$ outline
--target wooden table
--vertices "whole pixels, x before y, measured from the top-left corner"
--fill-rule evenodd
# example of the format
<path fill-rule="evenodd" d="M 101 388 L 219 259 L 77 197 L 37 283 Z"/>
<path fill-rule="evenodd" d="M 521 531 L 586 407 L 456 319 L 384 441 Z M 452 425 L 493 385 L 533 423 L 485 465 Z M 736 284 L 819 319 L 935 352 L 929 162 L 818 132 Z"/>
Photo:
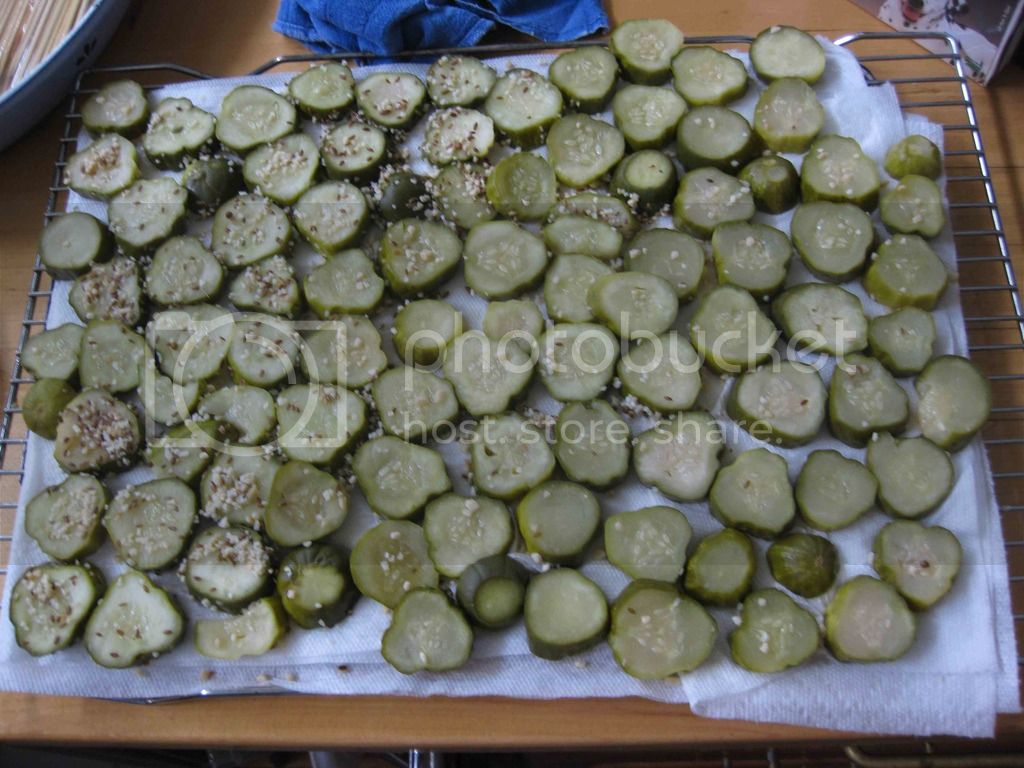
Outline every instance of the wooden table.
<path fill-rule="evenodd" d="M 0 739 L 90 745 L 120 744 L 189 747 L 238 746 L 257 748 L 399 748 L 411 746 L 466 749 L 503 748 L 563 748 L 784 743 L 855 740 L 853 735 L 805 728 L 696 718 L 687 707 L 633 699 L 574 700 L 521 702 L 492 698 L 422 700 L 384 697 L 244 697 L 143 706 L 73 698 L 0 694 Z M 274 55 L 303 52 L 301 45 L 270 30 L 277 4 L 272 0 L 177 0 L 144 2 L 124 23 L 99 63 L 114 64 L 173 61 L 223 76 L 243 74 Z M 55 113 L 0 157 L 3 180 L 0 189 L 0 379 L 7 386 L 61 122 Z M 783 4 L 738 0 L 685 4 L 678 0 L 611 0 L 613 20 L 650 16 L 671 17 L 688 35 L 753 34 L 774 23 L 792 24 L 833 37 L 850 31 L 886 29 L 878 21 L 846 0 L 791 0 Z M 1024 274 L 1021 202 L 1024 197 L 1024 142 L 1014 141 L 1024 120 L 1024 72 L 1016 67 L 1002 74 L 992 87 L 973 89 L 1007 233 L 1019 274 Z M 1024 716 L 1000 717 L 999 734 L 1012 738 L 1024 737 Z"/>

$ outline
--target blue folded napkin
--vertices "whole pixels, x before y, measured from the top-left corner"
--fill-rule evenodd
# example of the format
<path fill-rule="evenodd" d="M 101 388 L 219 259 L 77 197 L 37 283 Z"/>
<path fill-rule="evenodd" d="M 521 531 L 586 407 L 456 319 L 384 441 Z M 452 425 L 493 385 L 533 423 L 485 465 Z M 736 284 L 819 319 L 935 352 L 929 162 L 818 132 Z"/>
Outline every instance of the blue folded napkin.
<path fill-rule="evenodd" d="M 298 40 L 316 52 L 360 51 L 387 54 L 402 51 L 473 45 L 497 24 L 504 24 L 518 31 L 545 41 L 560 42 L 576 39 L 610 27 L 600 0 L 282 0 L 273 29 Z"/>

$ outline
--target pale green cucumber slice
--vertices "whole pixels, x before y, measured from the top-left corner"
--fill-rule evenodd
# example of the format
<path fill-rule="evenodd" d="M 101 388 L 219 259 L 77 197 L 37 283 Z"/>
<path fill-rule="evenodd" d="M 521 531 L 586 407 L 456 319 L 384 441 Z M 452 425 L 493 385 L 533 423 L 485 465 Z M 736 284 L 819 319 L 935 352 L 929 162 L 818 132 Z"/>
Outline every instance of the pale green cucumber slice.
<path fill-rule="evenodd" d="M 526 570 L 517 562 L 504 555 L 496 555 L 478 561 L 468 566 L 459 577 L 456 586 L 456 594 L 459 604 L 475 623 L 487 629 L 499 629 L 511 625 L 522 614 L 527 578 Z"/>
<path fill-rule="evenodd" d="M 293 460 L 280 467 L 274 476 L 264 515 L 264 527 L 267 535 L 273 542 L 286 547 L 294 547 L 329 536 L 341 527 L 347 517 L 348 503 L 346 489 L 336 478 L 306 462 Z"/>
<path fill-rule="evenodd" d="M 459 578 L 468 567 L 481 559 L 506 553 L 511 545 L 513 538 L 512 524 L 508 510 L 502 502 L 484 497 L 472 498 L 448 493 L 428 503 L 425 509 L 423 525 L 431 559 L 440 574 L 450 578 Z"/>
<path fill-rule="evenodd" d="M 385 282 L 375 271 L 373 263 L 361 249 L 349 249 L 328 257 L 327 261 L 311 271 L 303 281 L 304 294 L 309 305 L 317 315 L 325 319 L 347 314 L 362 314 L 374 311 L 383 297 Z"/>
<path fill-rule="evenodd" d="M 678 124 L 687 111 L 686 102 L 675 93 L 665 88 L 643 85 L 627 85 L 616 92 L 612 100 L 612 111 L 615 123 L 632 150 L 659 149 L 668 144 L 675 136 Z"/>
<path fill-rule="evenodd" d="M 562 94 L 558 88 L 541 75 L 529 69 L 513 68 L 497 79 L 484 102 L 484 110 L 493 120 L 496 127 L 515 145 L 527 149 L 539 146 L 543 141 L 546 130 L 561 115 L 563 104 Z"/>
<path fill-rule="evenodd" d="M 355 185 L 342 181 L 321 183 L 309 189 L 298 199 L 292 211 L 292 222 L 305 239 L 323 254 L 330 255 L 352 244 L 362 232 L 369 218 L 369 206 L 362 192 Z"/>
<path fill-rule="evenodd" d="M 623 478 L 629 469 L 630 447 L 630 428 L 613 407 L 603 400 L 596 400 L 586 403 L 569 403 L 560 410 L 555 426 L 555 438 L 554 453 L 562 470 L 570 480 L 600 488 L 608 487 Z"/>
<path fill-rule="evenodd" d="M 275 141 L 292 132 L 296 124 L 296 110 L 288 100 L 267 88 L 256 85 L 243 85 L 237 87 L 225 96 L 221 103 L 216 126 L 216 137 L 221 144 L 239 154 L 244 154 L 255 147 Z"/>
<path fill-rule="evenodd" d="M 494 125 L 491 118 L 476 110 L 458 106 L 433 111 L 427 121 L 421 152 L 428 161 L 438 167 L 455 162 L 464 162 L 486 158 L 495 140 Z"/>
<path fill-rule="evenodd" d="M 826 65 L 825 54 L 819 42 L 806 32 L 789 26 L 775 25 L 759 33 L 751 45 L 750 50 L 751 63 L 759 77 L 769 82 L 782 78 L 799 78 L 813 85 L 823 75 Z"/>
<path fill-rule="evenodd" d="M 624 22 L 615 26 L 609 40 L 610 49 L 616 56 L 629 79 L 635 82 L 656 85 L 668 81 L 673 58 L 683 49 L 684 35 L 672 22 L 665 19 L 638 19 Z"/>
<path fill-rule="evenodd" d="M 400 129 L 409 127 L 415 121 L 426 98 L 426 89 L 422 81 L 415 75 L 404 72 L 378 72 L 367 77 L 358 84 L 356 91 L 356 101 L 359 108 L 366 117 L 385 128 Z"/>
<path fill-rule="evenodd" d="M 890 231 L 906 234 L 918 234 L 927 238 L 934 238 L 942 231 L 946 220 L 941 191 L 936 183 L 927 177 L 918 175 L 908 175 L 901 178 L 897 185 L 883 195 L 879 205 L 881 220 Z"/>
<path fill-rule="evenodd" d="M 439 577 L 430 559 L 426 540 L 422 528 L 414 523 L 400 520 L 387 520 L 364 532 L 353 549 L 350 564 L 353 580 L 361 593 L 391 609 L 396 608 L 406 594 L 421 588 L 438 588 Z"/>
<path fill-rule="evenodd" d="M 942 161 L 941 152 L 935 144 L 925 137 L 917 134 L 906 137 L 890 147 L 885 157 L 884 166 L 887 173 L 895 179 L 900 179 L 908 175 L 916 175 L 923 176 L 933 179 L 938 178 L 942 172 Z"/>
<path fill-rule="evenodd" d="M 712 252 L 719 284 L 732 284 L 766 300 L 780 290 L 785 281 L 792 252 L 792 246 L 787 236 L 779 230 L 764 224 L 743 222 L 729 222 L 716 227 L 711 240 Z"/>
<path fill-rule="evenodd" d="M 141 366 L 148 352 L 144 338 L 116 320 L 90 321 L 82 335 L 79 370 L 79 378 L 83 388 L 100 388 L 112 393 L 123 393 L 139 388 L 141 381 Z"/>
<path fill-rule="evenodd" d="M 543 275 L 548 261 L 548 255 L 543 239 L 510 221 L 492 221 L 475 225 L 466 236 L 463 253 L 465 277 L 468 288 L 487 299 L 502 299 L 518 295 L 539 281 Z"/>
<path fill-rule="evenodd" d="M 226 267 L 234 269 L 240 268 L 272 256 L 285 253 L 289 247 L 292 233 L 289 218 L 285 212 L 264 197 L 244 194 L 233 198 L 219 208 L 214 217 L 211 239 L 212 251 Z"/>
<path fill-rule="evenodd" d="M 548 479 L 555 469 L 555 458 L 545 439 L 543 432 L 534 424 L 515 413 L 507 413 L 498 416 L 486 417 L 480 422 L 473 436 L 470 447 L 471 479 L 474 486 L 484 494 L 503 500 L 513 499 Z"/>
<path fill-rule="evenodd" d="M 693 553 L 686 562 L 686 570 L 683 584 L 686 591 L 704 604 L 719 606 L 734 606 L 750 591 L 756 566 L 754 547 L 749 537 L 737 530 L 726 528 L 701 540 Z"/>
<path fill-rule="evenodd" d="M 445 167 L 434 179 L 428 181 L 428 189 L 432 194 L 443 220 L 463 229 L 470 229 L 477 224 L 492 220 L 496 213 L 488 201 L 486 191 L 486 180 L 490 170 L 484 166 L 475 164 L 454 164 Z"/>
<path fill-rule="evenodd" d="M 674 287 L 662 278 L 650 273 L 627 271 L 599 277 L 588 290 L 588 303 L 595 316 L 623 339 L 646 338 L 664 333 L 674 324 L 678 313 L 679 304 Z"/>
<path fill-rule="evenodd" d="M 226 428 L 213 420 L 203 420 L 191 422 L 173 427 L 163 436 L 150 441 L 146 458 L 156 477 L 175 477 L 193 486 L 211 462 L 215 438 L 222 435 Z"/>
<path fill-rule="evenodd" d="M 704 296 L 690 323 L 690 335 L 691 341 L 703 360 L 716 372 L 733 374 L 753 368 L 768 358 L 778 335 L 777 329 L 748 292 L 732 286 L 719 286 Z"/>
<path fill-rule="evenodd" d="M 803 203 L 796 208 L 790 226 L 790 233 L 794 244 L 806 266 L 816 277 L 831 282 L 844 282 L 858 275 L 862 270 L 873 242 L 874 232 L 869 216 L 861 209 L 852 204 L 821 201 Z"/>
<path fill-rule="evenodd" d="M 207 304 L 198 304 L 155 314 L 147 327 L 147 341 L 155 351 L 161 371 L 177 383 L 186 383 L 208 379 L 219 371 L 226 357 L 234 331 L 234 320 L 230 312 L 223 308 Z"/>
<path fill-rule="evenodd" d="M 878 480 L 878 502 L 885 511 L 895 517 L 915 519 L 926 515 L 940 506 L 952 490 L 955 480 L 955 470 L 948 455 L 928 439 L 921 437 L 898 439 L 886 433 L 873 435 L 867 447 L 867 467 Z"/>
<path fill-rule="evenodd" d="M 689 169 L 711 167 L 734 174 L 753 157 L 756 151 L 755 136 L 751 126 L 745 118 L 737 112 L 721 106 L 699 106 L 688 112 L 678 124 L 676 143 L 677 153 L 684 166 Z"/>
<path fill-rule="evenodd" d="M 849 354 L 863 351 L 868 345 L 868 324 L 860 299 L 854 294 L 838 286 L 815 283 L 807 283 L 788 289 L 776 298 L 772 305 L 773 313 L 786 337 L 799 348 L 815 352 L 822 352 L 841 358 Z"/>
<path fill-rule="evenodd" d="M 166 98 L 159 103 L 151 114 L 142 143 L 146 156 L 157 168 L 180 169 L 187 158 L 197 155 L 210 145 L 214 138 L 216 119 L 213 115 L 197 107 L 188 98 Z"/>
<path fill-rule="evenodd" d="M 727 402 L 727 413 L 756 438 L 787 447 L 806 444 L 818 435 L 826 413 L 826 389 L 817 370 L 809 364 L 786 360 L 743 373 L 734 383 Z"/>
<path fill-rule="evenodd" d="M 431 99 L 437 106 L 468 106 L 484 99 L 491 90 L 497 78 L 495 71 L 476 58 L 468 56 L 452 55 L 444 55 L 434 61 L 429 67 L 426 77 L 426 88 Z"/>
<path fill-rule="evenodd" d="M 107 83 L 83 103 L 81 109 L 81 118 L 84 126 L 91 134 L 115 133 L 130 137 L 139 134 L 145 126 L 149 111 L 149 105 L 145 92 L 140 84 L 132 80 L 125 79 Z"/>
<path fill-rule="evenodd" d="M 825 611 L 826 642 L 831 651 L 840 661 L 867 662 L 893 661 L 904 655 L 913 644 L 916 633 L 916 620 L 903 599 L 893 587 L 882 581 L 866 576 L 859 576 L 841 585 Z"/>
<path fill-rule="evenodd" d="M 460 261 L 462 254 L 462 243 L 452 230 L 440 223 L 413 219 L 403 219 L 389 226 L 381 242 L 380 263 L 383 276 L 393 291 L 403 296 L 420 293 L 432 289 L 451 275 Z"/>
<path fill-rule="evenodd" d="M 118 135 L 111 134 L 102 136 L 71 156 L 67 161 L 63 176 L 64 183 L 73 191 L 86 197 L 103 199 L 110 197 L 128 188 L 140 175 L 137 153 L 133 144 L 128 140 Z"/>
<path fill-rule="evenodd" d="M 384 431 L 407 440 L 418 440 L 426 437 L 455 418 L 458 413 L 459 405 L 455 390 L 449 382 L 428 372 L 409 367 L 400 367 L 387 370 L 372 383 L 372 397 Z"/>
<path fill-rule="evenodd" d="M 544 243 L 550 252 L 556 255 L 572 254 L 589 256 L 605 261 L 610 261 L 618 257 L 622 247 L 622 236 L 615 228 L 603 222 L 581 215 L 566 215 L 555 218 L 543 230 Z"/>
<path fill-rule="evenodd" d="M 279 644 L 288 631 L 288 619 L 277 597 L 265 597 L 252 603 L 238 616 L 227 619 L 203 619 L 196 622 L 194 640 L 196 650 L 203 656 L 224 660 L 236 660 L 242 657 L 263 655 Z"/>
<path fill-rule="evenodd" d="M 246 156 L 243 165 L 243 177 L 250 191 L 264 196 L 275 203 L 286 206 L 294 204 L 312 185 L 320 165 L 319 151 L 314 141 L 305 133 L 294 133 L 255 149 Z"/>
<path fill-rule="evenodd" d="M 708 495 L 712 514 L 725 525 L 764 538 L 775 538 L 793 523 L 796 509 L 785 459 L 765 449 L 755 449 L 739 453 L 733 462 L 719 471 Z"/>
<path fill-rule="evenodd" d="M 48 440 L 53 440 L 56 436 L 61 411 L 77 396 L 78 392 L 68 382 L 61 379 L 41 379 L 34 382 L 23 399 L 21 408 L 26 427 L 31 431 Z"/>
<path fill-rule="evenodd" d="M 656 337 L 646 337 L 620 359 L 617 369 L 624 393 L 635 397 L 642 403 L 656 412 L 665 413 L 688 410 L 693 407 L 701 390 L 701 360 L 689 342 L 674 331 Z"/>
<path fill-rule="evenodd" d="M 432 365 L 440 358 L 448 344 L 462 332 L 463 320 L 461 313 L 445 301 L 433 299 L 423 299 L 408 303 L 399 310 L 394 319 L 395 334 L 393 339 L 396 350 L 408 365 Z"/>
<path fill-rule="evenodd" d="M 557 201 L 551 213 L 553 218 L 569 215 L 582 215 L 603 222 L 615 228 L 626 238 L 634 236 L 641 226 L 634 213 L 624 201 L 615 196 L 593 192 L 581 192 Z"/>
<path fill-rule="evenodd" d="M 593 313 L 587 300 L 590 287 L 601 277 L 613 274 L 612 268 L 602 261 L 589 256 L 570 254 L 556 256 L 546 272 L 544 286 L 544 299 L 549 316 L 557 323 L 585 323 L 593 319 Z"/>
<path fill-rule="evenodd" d="M 335 180 L 350 180 L 354 183 L 371 180 L 384 159 L 387 149 L 387 137 L 380 128 L 357 120 L 352 119 L 332 127 L 324 136 L 321 143 L 321 154 L 325 170 L 329 178 Z"/>
<path fill-rule="evenodd" d="M 560 568 L 534 575 L 527 588 L 524 604 L 524 615 L 529 647 L 532 653 L 540 658 L 555 660 L 582 653 L 601 641 L 607 633 L 609 621 L 607 599 L 597 584 L 579 572 L 568 568 Z"/>
<path fill-rule="evenodd" d="M 340 62 L 323 62 L 312 66 L 305 71 L 292 78 L 288 85 L 288 94 L 302 112 L 315 120 L 335 118 L 351 106 L 355 98 L 355 80 L 349 66 Z"/>
<path fill-rule="evenodd" d="M 397 169 L 389 165 L 383 171 L 380 179 L 370 185 L 370 191 L 376 206 L 376 211 L 386 222 L 393 222 L 406 218 L 433 218 L 432 205 L 433 201 L 427 177 L 409 171 Z"/>
<path fill-rule="evenodd" d="M 300 306 L 302 293 L 292 267 L 284 257 L 279 255 L 264 260 L 248 266 L 232 279 L 228 295 L 229 301 L 239 309 L 286 317 L 294 315 Z"/>
<path fill-rule="evenodd" d="M 699 286 L 704 273 L 705 254 L 701 243 L 688 234 L 671 229 L 656 228 L 641 231 L 625 247 L 625 270 L 650 273 L 659 276 L 672 285 L 680 301 L 687 301 L 693 298 Z"/>
<path fill-rule="evenodd" d="M 557 324 L 548 328 L 541 338 L 539 369 L 541 379 L 549 394 L 556 399 L 566 402 L 591 400 L 600 395 L 614 376 L 615 364 L 618 353 L 618 344 L 612 333 L 603 326 L 587 323 L 572 324 Z"/>
<path fill-rule="evenodd" d="M 675 164 L 669 156 L 660 151 L 651 149 L 638 151 L 627 156 L 617 166 L 610 182 L 610 188 L 644 213 L 655 214 L 660 212 L 670 204 L 678 186 L 678 180 Z"/>
<path fill-rule="evenodd" d="M 37 379 L 48 378 L 52 379 L 71 380 L 77 374 L 83 327 L 72 323 L 66 323 L 59 326 L 46 330 L 27 339 L 20 356 L 22 366 Z"/>
<path fill-rule="evenodd" d="M 870 318 L 868 326 L 868 343 L 871 354 L 890 370 L 897 377 L 914 375 L 921 372 L 932 358 L 936 336 L 936 325 L 930 313 L 916 307 L 905 307 L 887 314 Z"/>
<path fill-rule="evenodd" d="M 819 200 L 852 204 L 870 212 L 877 206 L 881 182 L 876 161 L 865 154 L 855 139 L 833 134 L 818 137 L 808 150 L 801 169 L 801 191 L 804 202 L 813 202 Z"/>
<path fill-rule="evenodd" d="M 236 160 L 219 156 L 205 157 L 189 160 L 182 174 L 180 183 L 187 190 L 189 197 L 188 203 L 189 209 L 204 218 L 211 215 L 222 205 L 241 191 L 244 185 L 239 164 Z"/>
<path fill-rule="evenodd" d="M 864 286 L 873 299 L 887 306 L 896 308 L 912 306 L 931 311 L 938 303 L 950 279 L 949 273 L 942 261 L 921 237 L 914 235 L 897 235 L 882 244 L 864 276 Z"/>
<path fill-rule="evenodd" d="M 68 473 L 97 472 L 129 466 L 140 446 L 141 436 L 136 415 L 130 407 L 103 390 L 90 389 L 82 392 L 62 409 L 55 439 L 54 458 L 60 467 Z"/>
<path fill-rule="evenodd" d="M 58 215 L 46 225 L 40 238 L 38 251 L 41 264 L 54 279 L 68 279 L 85 272 L 96 262 L 106 260 L 111 246 L 109 234 L 102 222 L 87 213 L 72 212 Z"/>
<path fill-rule="evenodd" d="M 692 170 L 683 175 L 677 194 L 673 201 L 673 218 L 677 226 L 701 238 L 708 238 L 718 225 L 735 221 L 746 221 L 752 218 L 756 210 L 750 188 L 735 178 L 715 168 L 709 167 Z"/>
<path fill-rule="evenodd" d="M 754 113 L 753 127 L 761 142 L 773 151 L 799 153 L 805 152 L 824 126 L 825 111 L 812 88 L 802 79 L 788 77 L 775 80 L 759 96 Z"/>
<path fill-rule="evenodd" d="M 271 585 L 271 551 L 254 530 L 241 526 L 220 527 L 215 526 L 204 529 L 194 539 L 183 562 L 183 579 L 189 591 L 198 601 L 232 613 L 238 613 L 254 600 L 265 594 Z"/>
<path fill-rule="evenodd" d="M 640 482 L 655 487 L 667 496 L 680 501 L 699 501 L 706 497 L 720 467 L 719 456 L 725 446 L 723 433 L 716 421 L 707 413 L 695 411 L 678 414 L 639 435 L 634 445 L 633 466 Z"/>
<path fill-rule="evenodd" d="M 108 227 L 123 252 L 129 256 L 140 255 L 152 250 L 183 226 L 188 195 L 185 189 L 168 176 L 149 179 L 141 179 L 110 199 L 107 212 Z"/>
<path fill-rule="evenodd" d="M 846 457 L 834 450 L 817 450 L 810 453 L 798 477 L 795 488 L 795 499 L 802 518 L 810 526 L 818 530 L 827 531 L 839 530 L 853 524 L 874 507 L 878 489 L 878 482 L 868 469 L 860 462 Z"/>
<path fill-rule="evenodd" d="M 358 595 L 351 577 L 347 555 L 337 548 L 328 544 L 319 544 L 294 550 L 283 559 L 279 568 L 276 583 L 277 594 L 286 613 L 302 628 L 332 627 L 344 620 L 349 614 Z"/>
<path fill-rule="evenodd" d="M 445 351 L 443 373 L 453 386 L 460 402 L 469 414 L 475 417 L 497 414 L 507 409 L 512 399 L 523 393 L 532 379 L 534 360 L 519 344 L 511 343 L 507 340 L 495 342 L 481 331 L 472 330 L 458 336 Z"/>
<path fill-rule="evenodd" d="M 943 449 L 956 452 L 966 446 L 981 429 L 989 418 L 992 400 L 990 384 L 981 371 L 967 358 L 954 355 L 944 355 L 930 361 L 916 380 L 915 385 L 919 397 L 917 413 L 922 434 Z"/>
<path fill-rule="evenodd" d="M 227 355 L 228 364 L 233 374 L 240 382 L 259 387 L 270 387 L 295 376 L 300 350 L 301 339 L 290 323 L 283 319 L 272 316 L 252 313 L 236 324 Z"/>
<path fill-rule="evenodd" d="M 10 618 L 18 646 L 34 656 L 46 656 L 69 646 L 82 634 L 82 626 L 94 608 L 105 587 L 104 581 L 99 571 L 87 564 L 52 564 L 48 563 L 26 569 L 14 585 L 10 597 Z"/>
<path fill-rule="evenodd" d="M 195 409 L 199 400 L 199 382 L 191 382 L 184 384 L 174 383 L 170 378 L 158 373 L 154 359 L 148 353 L 144 359 L 138 394 L 147 416 L 155 422 L 167 426 L 181 424 Z"/>
<path fill-rule="evenodd" d="M 229 426 L 233 432 L 237 443 L 241 445 L 258 445 L 268 442 L 272 437 L 276 419 L 273 396 L 263 388 L 244 385 L 238 385 L 221 388 L 207 395 L 202 399 L 198 407 L 199 416 L 211 418 Z"/>
<path fill-rule="evenodd" d="M 145 272 L 145 291 L 147 296 L 157 304 L 164 306 L 177 306 L 212 301 L 219 294 L 223 279 L 223 269 L 220 263 L 198 238 L 191 236 L 178 236 L 165 241 L 156 251 Z"/>
<path fill-rule="evenodd" d="M 757 210 L 773 214 L 782 213 L 794 207 L 799 202 L 799 175 L 791 162 L 785 158 L 773 155 L 764 155 L 753 160 L 742 169 L 738 175 L 739 180 L 749 185 Z"/>
<path fill-rule="evenodd" d="M 517 299 L 505 301 L 490 301 L 483 319 L 482 328 L 487 337 L 496 342 L 514 343 L 530 352 L 538 346 L 538 342 L 545 325 L 545 320 L 537 304 L 529 299 Z"/>
<path fill-rule="evenodd" d="M 422 588 L 410 591 L 395 608 L 391 623 L 382 636 L 380 653 L 388 663 L 404 675 L 423 671 L 440 672 L 458 669 L 468 662 L 472 652 L 473 632 L 460 610 L 453 605 L 445 594 L 434 588 Z"/>
<path fill-rule="evenodd" d="M 884 432 L 899 434 L 905 429 L 909 416 L 909 401 L 905 392 L 879 361 L 859 354 L 851 354 L 839 363 L 833 373 L 829 390 L 829 422 L 832 433 L 843 442 L 855 447 L 864 447 L 875 432 Z"/>
<path fill-rule="evenodd" d="M 269 500 L 272 483 L 282 463 L 271 454 L 236 454 L 224 452 L 217 453 L 211 466 L 203 475 L 200 486 L 200 495 L 203 515 L 213 520 L 223 528 L 229 524 L 250 526 L 258 530 L 263 526 L 265 508 Z"/>
<path fill-rule="evenodd" d="M 278 444 L 285 456 L 317 465 L 332 465 L 351 447 L 355 440 L 365 429 L 367 421 L 366 404 L 358 395 L 345 389 L 331 385 L 317 385 L 297 384 L 284 389 L 276 398 L 276 413 L 278 425 Z"/>
<path fill-rule="evenodd" d="M 793 593 L 806 598 L 813 598 L 824 594 L 833 585 L 839 570 L 839 556 L 835 545 L 822 536 L 804 533 L 790 533 L 776 540 L 769 546 L 766 555 L 772 577 L 781 585 Z"/>
<path fill-rule="evenodd" d="M 42 552 L 55 560 L 66 561 L 78 560 L 95 552 L 103 542 L 104 534 L 101 521 L 108 499 L 108 492 L 100 481 L 89 475 L 70 475 L 61 483 L 46 488 L 35 496 L 25 505 L 24 530 L 36 543 Z"/>
<path fill-rule="evenodd" d="M 197 518 L 195 493 L 189 486 L 175 478 L 163 478 L 128 487 L 118 492 L 109 503 L 103 517 L 103 525 L 120 560 L 133 568 L 144 570 L 158 570 L 173 564 L 184 552 Z"/>
<path fill-rule="evenodd" d="M 516 510 L 518 528 L 528 552 L 533 556 L 553 564 L 576 565 L 581 563 L 588 547 L 596 534 L 601 517 L 601 511 L 596 497 L 582 485 L 563 481 L 548 481 L 534 487 L 520 501 Z"/>
<path fill-rule="evenodd" d="M 689 45 L 672 59 L 673 84 L 677 92 L 684 97 L 687 103 L 696 106 L 725 104 L 742 96 L 747 90 L 749 79 L 743 62 L 732 56 L 709 46 Z"/>
<path fill-rule="evenodd" d="M 387 359 L 382 347 L 381 335 L 371 321 L 365 317 L 354 315 L 344 315 L 309 333 L 304 337 L 304 350 L 300 357 L 303 372 L 312 383 L 337 384 L 353 389 L 363 388 L 387 368 Z"/>
<path fill-rule="evenodd" d="M 579 188 L 589 186 L 610 172 L 622 157 L 625 150 L 625 141 L 622 133 L 613 126 L 603 121 L 584 115 L 576 114 L 560 118 L 551 126 L 546 139 L 548 159 L 559 182 L 568 187 Z"/>
<path fill-rule="evenodd" d="M 903 520 L 890 522 L 879 531 L 874 540 L 872 565 L 882 578 L 896 588 L 913 609 L 927 610 L 948 593 L 959 572 L 962 558 L 962 547 L 954 534 L 945 528 L 937 526 L 927 527 L 915 521 Z"/>
<path fill-rule="evenodd" d="M 518 152 L 503 158 L 491 171 L 486 180 L 486 195 L 489 202 L 499 214 L 511 218 L 531 222 L 545 217 L 556 201 L 557 184 L 554 172 L 544 158 L 525 152 Z"/>
<path fill-rule="evenodd" d="M 618 73 L 618 64 L 614 56 L 606 47 L 589 46 L 561 53 L 549 66 L 549 78 L 561 91 L 573 110 L 590 114 L 602 111 L 609 100 L 616 84 Z"/>
<path fill-rule="evenodd" d="M 676 584 L 683 573 L 686 561 L 687 548 L 694 534 L 685 514 L 670 506 L 654 506 L 620 513 L 608 517 L 604 524 L 604 546 L 609 561 L 634 579 L 648 579 Z"/>
<path fill-rule="evenodd" d="M 358 484 L 372 509 L 380 515 L 394 519 L 403 519 L 415 516 L 430 499 L 448 491 L 451 485 L 443 459 L 439 453 L 429 448 L 408 443 L 395 437 L 381 436 L 367 441 L 356 452 L 353 462 L 353 467 Z"/>
<path fill-rule="evenodd" d="M 740 613 L 741 625 L 729 636 L 732 659 L 742 667 L 756 673 L 773 673 L 804 664 L 821 646 L 821 633 L 814 615 L 779 590 L 762 588 L 745 597 Z"/>
<path fill-rule="evenodd" d="M 136 325 L 142 317 L 142 302 L 143 294 L 138 265 L 131 259 L 118 255 L 107 263 L 94 263 L 88 272 L 76 278 L 68 294 L 69 303 L 79 318 L 84 321 L 103 320 L 117 321 L 130 326 Z"/>

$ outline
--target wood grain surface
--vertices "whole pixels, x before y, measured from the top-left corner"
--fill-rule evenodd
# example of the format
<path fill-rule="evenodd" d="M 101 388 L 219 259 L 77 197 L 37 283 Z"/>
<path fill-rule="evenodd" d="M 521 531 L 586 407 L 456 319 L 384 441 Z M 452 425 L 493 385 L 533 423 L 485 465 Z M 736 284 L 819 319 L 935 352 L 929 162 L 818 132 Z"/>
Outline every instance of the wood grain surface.
<path fill-rule="evenodd" d="M 154 745 L 184 747 L 319 748 L 398 748 L 414 746 L 469 750 L 504 748 L 610 748 L 639 746 L 775 744 L 814 741 L 864 741 L 864 737 L 804 728 L 704 719 L 693 716 L 688 707 L 631 699 L 520 701 L 496 698 L 288 697 L 241 697 L 147 705 L 0 693 L 0 739 L 88 745 Z M 172 61 L 221 76 L 242 75 L 274 55 L 305 52 L 298 43 L 270 31 L 277 4 L 272 0 L 148 0 L 137 4 L 100 60 L 101 65 Z M 61 122 L 56 112 L 0 156 L 0 385 L 5 391 L 15 353 Z M 675 0 L 610 0 L 613 20 L 650 16 L 669 17 L 689 35 L 754 34 L 770 24 L 792 24 L 833 38 L 850 31 L 886 29 L 875 19 L 847 0 L 722 0 L 692 3 Z M 1019 127 L 1024 123 L 1024 71 L 1012 67 L 987 88 L 971 87 L 1017 273 L 1024 274 L 1021 203 L 1024 198 L 1024 148 Z M 1024 717 L 1010 716 L 999 719 L 999 733 L 1010 738 L 1024 735 Z M 1008 538 L 1024 538 L 1024 519 L 1006 519 Z M 999 424 L 1012 436 L 1023 432 L 1019 415 Z M 924 99 L 940 93 L 938 86 L 916 86 L 915 96 Z M 1004 456 L 1008 468 L 1021 468 L 1020 452 Z M 1024 401 L 1018 381 L 1008 396 Z M 993 339 L 1006 334 L 1005 327 L 992 327 Z M 908 42 L 906 52 L 921 51 Z M 1003 501 L 1024 503 L 1023 497 Z"/>

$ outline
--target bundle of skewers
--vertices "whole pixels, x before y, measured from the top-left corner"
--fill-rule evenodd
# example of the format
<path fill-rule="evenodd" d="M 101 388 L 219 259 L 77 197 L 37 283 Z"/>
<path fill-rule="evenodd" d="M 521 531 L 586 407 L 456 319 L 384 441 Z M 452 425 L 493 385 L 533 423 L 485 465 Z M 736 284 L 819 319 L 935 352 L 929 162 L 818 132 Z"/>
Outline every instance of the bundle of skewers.
<path fill-rule="evenodd" d="M 12 88 L 28 76 L 53 51 L 61 44 L 93 6 L 97 0 L 0 0 L 0 19 L 4 20 L 0 28 L 0 95 Z"/>

